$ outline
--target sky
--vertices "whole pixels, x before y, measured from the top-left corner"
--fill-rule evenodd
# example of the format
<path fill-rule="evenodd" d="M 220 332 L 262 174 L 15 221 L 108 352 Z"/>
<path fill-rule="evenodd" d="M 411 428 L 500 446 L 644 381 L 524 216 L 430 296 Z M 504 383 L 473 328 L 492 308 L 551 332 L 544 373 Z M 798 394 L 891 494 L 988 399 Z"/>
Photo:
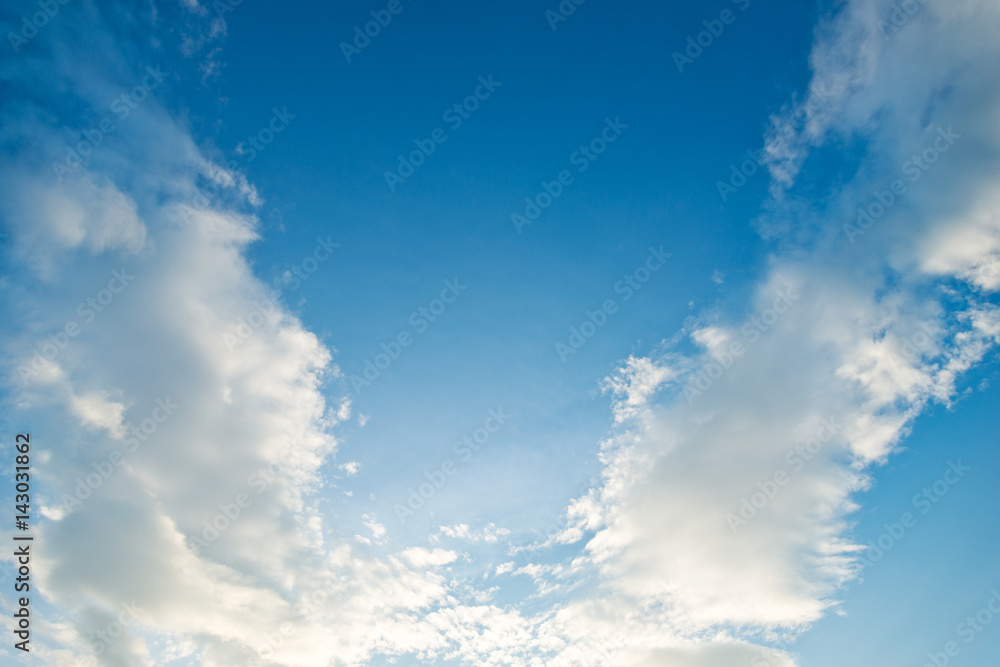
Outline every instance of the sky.
<path fill-rule="evenodd" d="M 285 5 L 237 0 L 0 2 L 0 348 L 0 495 L 7 510 L 0 561 L 4 664 L 247 667 L 427 665 L 680 667 L 987 666 L 1000 651 L 1000 519 L 996 515 L 1000 238 L 1000 4 L 987 0 L 629 3 L 572 0 L 483 4 L 413 0 Z M 18 637 L 15 538 L 30 534 L 30 642 Z M 15 524 L 17 435 L 30 434 L 29 532 Z"/>

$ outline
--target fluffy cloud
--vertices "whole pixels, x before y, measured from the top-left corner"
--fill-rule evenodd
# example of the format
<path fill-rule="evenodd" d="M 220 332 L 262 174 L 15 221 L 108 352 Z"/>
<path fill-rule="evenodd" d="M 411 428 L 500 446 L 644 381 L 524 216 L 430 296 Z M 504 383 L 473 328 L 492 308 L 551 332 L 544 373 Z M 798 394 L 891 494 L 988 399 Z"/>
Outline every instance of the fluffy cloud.
<path fill-rule="evenodd" d="M 855 576 L 858 551 L 847 533 L 855 493 L 871 484 L 866 470 L 891 455 L 928 402 L 952 400 L 957 379 L 997 343 L 997 309 L 988 298 L 997 288 L 998 232 L 996 201 L 1000 140 L 995 120 L 1000 109 L 995 33 L 1000 21 L 996 4 L 973 1 L 923 6 L 898 29 L 884 29 L 894 10 L 892 3 L 859 0 L 847 3 L 821 25 L 812 58 L 814 74 L 807 97 L 775 117 L 767 148 L 775 193 L 758 224 L 778 248 L 749 312 L 727 324 L 696 325 L 688 335 L 705 353 L 699 358 L 682 357 L 669 346 L 648 358 L 627 360 L 605 385 L 614 395 L 619 432 L 604 444 L 604 481 L 570 506 L 566 530 L 549 543 L 577 542 L 582 548 L 571 567 L 593 573 L 603 588 L 591 596 L 623 610 L 652 604 L 661 612 L 652 632 L 629 628 L 621 664 L 734 664 L 743 648 L 726 643 L 738 638 L 770 640 L 799 633 L 835 606 L 837 589 Z M 795 183 L 812 175 L 810 157 L 817 152 L 842 152 L 845 145 L 865 152 L 862 168 L 819 209 L 804 207 Z M 774 300 L 779 290 L 791 288 L 798 298 L 782 311 Z M 682 649 L 683 642 L 713 634 L 718 638 Z M 592 612 L 585 625 L 601 628 Z M 892 193 L 895 180 L 905 191 Z"/>
<path fill-rule="evenodd" d="M 44 509 L 33 573 L 59 624 L 39 627 L 36 654 L 48 665 L 74 664 L 76 658 L 97 653 L 104 664 L 150 665 L 185 656 L 206 665 L 261 664 L 325 665 L 333 654 L 354 665 L 374 652 L 401 653 L 445 645 L 431 621 L 414 627 L 413 614 L 448 601 L 443 572 L 455 558 L 452 551 L 414 548 L 379 558 L 360 552 L 323 522 L 314 492 L 323 486 L 319 468 L 336 453 L 335 427 L 350 411 L 343 400 L 328 400 L 326 383 L 339 375 L 328 350 L 284 307 L 269 301 L 271 287 L 254 276 L 245 252 L 258 238 L 256 191 L 200 155 L 184 128 L 154 98 L 146 101 L 113 138 L 94 148 L 93 159 L 60 180 L 39 158 L 64 136 L 54 108 L 66 102 L 29 87 L 35 111 L 8 104 L 3 112 L 16 129 L 5 136 L 3 216 L 20 269 L 6 285 L 15 333 L 4 341 L 15 362 L 6 368 L 15 418 L 32 423 Z M 102 78 L 127 58 L 111 52 L 107 61 L 63 63 L 55 53 L 47 64 L 77 103 L 101 111 L 93 91 L 126 84 Z M 90 28 L 108 45 L 121 42 L 110 17 L 95 16 Z M 223 186 L 216 201 L 199 201 L 199 178 Z M 123 626 L 114 624 L 123 604 L 141 610 Z M 68 16 L 50 31 L 72 31 L 75 17 Z M 112 270 L 129 277 L 104 291 Z M 178 138 L 169 152 L 155 149 L 166 138 Z M 386 532 L 376 521 L 367 522 L 377 538 Z M 92 12 L 93 7 L 66 7 L 63 12 Z"/>

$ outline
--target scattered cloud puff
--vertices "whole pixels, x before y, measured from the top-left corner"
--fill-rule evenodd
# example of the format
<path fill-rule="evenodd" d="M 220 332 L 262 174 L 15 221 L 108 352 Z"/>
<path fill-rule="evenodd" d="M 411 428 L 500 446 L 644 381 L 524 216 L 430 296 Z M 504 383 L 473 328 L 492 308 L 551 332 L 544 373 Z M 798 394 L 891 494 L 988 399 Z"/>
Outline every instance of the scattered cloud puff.
<path fill-rule="evenodd" d="M 91 393 L 80 396 L 71 396 L 70 411 L 79 418 L 82 425 L 88 429 L 106 429 L 113 438 L 121 440 L 125 433 L 125 429 L 122 422 L 125 409 L 123 404 L 111 401 L 101 394 L 95 393 Z"/>
<path fill-rule="evenodd" d="M 432 534 L 430 538 L 431 542 L 439 542 L 443 537 L 475 543 L 482 542 L 489 544 L 495 544 L 501 539 L 511 534 L 509 530 L 490 523 L 480 530 L 475 530 L 466 524 L 459 524 L 451 526 L 440 526 L 437 533 Z"/>
<path fill-rule="evenodd" d="M 676 376 L 677 372 L 666 365 L 653 363 L 649 358 L 629 357 L 617 374 L 605 379 L 601 388 L 615 397 L 613 405 L 616 425 L 629 418 L 636 416 L 640 409 L 659 386 Z"/>

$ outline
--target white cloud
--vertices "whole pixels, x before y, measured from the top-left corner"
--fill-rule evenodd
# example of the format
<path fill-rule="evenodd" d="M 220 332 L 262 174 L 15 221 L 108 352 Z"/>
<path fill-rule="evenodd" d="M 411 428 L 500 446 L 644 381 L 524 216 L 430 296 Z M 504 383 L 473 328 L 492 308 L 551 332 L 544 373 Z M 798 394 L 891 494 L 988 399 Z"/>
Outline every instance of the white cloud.
<path fill-rule="evenodd" d="M 121 439 L 125 433 L 123 418 L 125 407 L 122 403 L 110 401 L 103 395 L 93 392 L 78 396 L 72 396 L 70 400 L 70 409 L 80 420 L 83 426 L 89 429 L 105 429 L 116 439 Z"/>
<path fill-rule="evenodd" d="M 869 466 L 890 456 L 929 401 L 951 402 L 960 376 L 998 343 L 998 310 L 983 297 L 996 287 L 998 220 L 995 212 L 1000 140 L 995 120 L 1000 109 L 1000 74 L 991 64 L 1000 17 L 994 4 L 973 1 L 924 6 L 921 14 L 888 39 L 877 30 L 877 20 L 893 11 L 889 2 L 848 2 L 819 30 L 809 96 L 774 119 L 776 127 L 797 129 L 771 133 L 768 145 L 775 195 L 760 225 L 766 235 L 785 231 L 765 282 L 759 287 L 757 313 L 780 285 L 794 284 L 801 300 L 690 404 L 680 394 L 690 372 L 721 356 L 733 340 L 742 340 L 739 325 L 715 321 L 692 332 L 691 340 L 707 352 L 700 358 L 683 358 L 670 346 L 651 358 L 630 357 L 604 385 L 613 391 L 617 433 L 601 449 L 606 464 L 601 484 L 569 505 L 566 530 L 546 544 L 579 543 L 583 548 L 570 567 L 596 577 L 602 588 L 565 609 L 586 610 L 597 600 L 619 610 L 653 605 L 663 613 L 649 616 L 650 631 L 633 625 L 626 632 L 630 647 L 615 664 L 733 664 L 739 634 L 799 633 L 837 605 L 837 589 L 855 576 L 859 548 L 848 539 L 854 493 L 870 485 Z M 826 203 L 827 214 L 811 212 L 796 199 L 795 183 L 812 152 L 855 142 L 868 151 L 862 170 Z M 964 136 L 920 176 L 876 224 L 850 244 L 842 225 L 896 178 L 908 178 L 904 166 L 951 126 Z M 727 522 L 727 515 L 738 517 L 742 502 L 763 489 L 775 492 L 743 522 Z M 550 565 L 521 569 L 552 581 L 560 568 Z M 596 629 L 592 612 L 581 623 L 591 636 L 611 637 L 611 630 Z M 825 419 L 837 428 L 825 442 L 815 437 Z M 777 471 L 787 474 L 784 485 L 773 483 Z M 959 292 L 950 280 L 965 281 Z"/>
<path fill-rule="evenodd" d="M 613 405 L 616 424 L 636 415 L 639 408 L 660 385 L 675 377 L 677 372 L 665 365 L 655 364 L 645 358 L 629 357 L 617 374 L 606 379 L 601 386 L 603 390 L 612 394 L 615 398 Z"/>
<path fill-rule="evenodd" d="M 431 535 L 430 540 L 437 543 L 443 537 L 466 541 L 471 543 L 484 542 L 488 544 L 494 544 L 510 534 L 509 530 L 490 523 L 480 530 L 476 530 L 465 524 L 459 524 L 451 526 L 440 526 L 437 533 Z"/>
<path fill-rule="evenodd" d="M 248 211 L 260 202 L 252 186 L 222 169 L 209 171 L 186 131 L 149 98 L 132 123 L 62 183 L 32 159 L 42 144 L 63 133 L 43 114 L 16 118 L 21 145 L 4 144 L 15 156 L 0 166 L 7 187 L 3 215 L 22 268 L 6 286 L 19 299 L 12 319 L 26 332 L 61 330 L 83 291 L 127 260 L 136 280 L 61 350 L 45 380 L 22 387 L 14 374 L 9 386 L 18 418 L 38 425 L 36 453 L 47 512 L 37 537 L 49 547 L 35 558 L 33 572 L 47 600 L 65 615 L 65 625 L 37 632 L 38 655 L 51 665 L 91 653 L 88 636 L 126 601 L 135 600 L 145 615 L 101 657 L 110 664 L 161 664 L 165 655 L 198 655 L 202 665 L 244 664 L 254 650 L 281 665 L 326 665 L 331 655 L 356 664 L 377 651 L 396 655 L 446 644 L 428 621 L 414 622 L 413 614 L 448 602 L 445 571 L 455 558 L 451 551 L 410 549 L 376 559 L 335 535 L 316 505 L 322 464 L 336 454 L 335 426 L 351 414 L 344 400 L 327 401 L 326 382 L 338 376 L 329 351 L 288 311 L 278 306 L 235 347 L 226 340 L 270 290 L 253 273 L 245 251 L 259 236 L 258 222 Z M 95 83 L 96 72 L 118 70 L 100 62 L 84 75 L 84 63 L 48 63 L 82 105 L 90 104 L 92 88 L 115 89 L 117 82 Z M 233 191 L 204 209 L 197 206 L 199 175 L 207 174 Z M 286 623 L 294 624 L 296 637 L 272 651 L 263 643 Z M 110 48 L 120 38 L 99 22 L 86 28 Z M 369 516 L 365 523 L 378 541 L 386 539 L 386 528 Z M 36 337 L 23 332 L 4 341 L 11 350 Z M 68 15 L 51 31 L 83 29 Z M 40 288 L 30 269 L 42 273 L 52 286 Z M 98 481 L 81 487 L 88 474 Z"/>
<path fill-rule="evenodd" d="M 134 255 L 142 250 L 146 240 L 146 228 L 137 216 L 136 203 L 105 178 L 89 173 L 75 173 L 60 185 L 50 172 L 34 176 L 20 174 L 12 175 L 3 187 L 3 196 L 0 210 L 18 238 L 19 246 L 31 259 L 30 265 L 44 278 L 51 280 L 64 252 L 82 247 L 96 254 L 107 250 L 120 248 Z"/>

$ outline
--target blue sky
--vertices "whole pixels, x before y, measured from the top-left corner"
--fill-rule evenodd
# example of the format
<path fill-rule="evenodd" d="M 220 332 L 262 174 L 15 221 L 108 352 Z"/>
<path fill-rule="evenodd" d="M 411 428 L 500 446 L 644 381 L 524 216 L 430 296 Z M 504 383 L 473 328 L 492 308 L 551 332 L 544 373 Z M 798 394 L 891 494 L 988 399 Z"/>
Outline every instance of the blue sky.
<path fill-rule="evenodd" d="M 33 433 L 39 606 L 30 657 L 5 644 L 6 657 L 39 664 L 180 665 L 742 665 L 927 664 L 938 653 L 957 665 L 985 665 L 1000 648 L 1000 619 L 969 636 L 960 626 L 1000 589 L 994 502 L 1000 226 L 997 210 L 999 82 L 993 68 L 998 9 L 989 2 L 762 3 L 750 0 L 664 4 L 411 2 L 286 5 L 195 1 L 120 3 L 4 3 L 0 161 L 4 453 L 17 432 Z M 98 640 L 130 600 L 144 611 L 112 641 Z M 885 533 L 909 511 L 913 523 L 898 539 Z M 892 546 L 876 564 L 865 565 L 880 537 Z"/>

